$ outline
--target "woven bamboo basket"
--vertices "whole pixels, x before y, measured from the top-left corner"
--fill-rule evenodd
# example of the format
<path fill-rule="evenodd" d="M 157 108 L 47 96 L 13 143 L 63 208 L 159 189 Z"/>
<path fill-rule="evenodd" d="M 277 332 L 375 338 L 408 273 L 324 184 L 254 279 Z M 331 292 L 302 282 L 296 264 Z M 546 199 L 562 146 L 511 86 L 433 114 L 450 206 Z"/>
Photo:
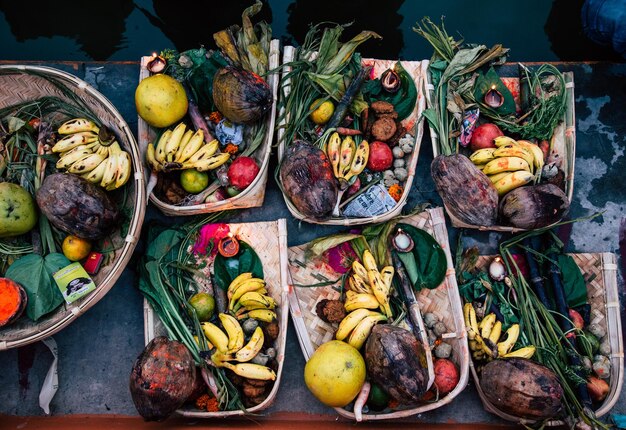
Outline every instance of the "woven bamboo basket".
<path fill-rule="evenodd" d="M 287 228 L 285 219 L 280 219 L 276 221 L 249 223 L 229 224 L 231 233 L 250 245 L 258 255 L 263 265 L 264 277 L 269 295 L 276 300 L 277 305 L 275 310 L 280 328 L 280 333 L 275 345 L 277 352 L 278 369 L 273 387 L 269 395 L 262 403 L 247 410 L 248 414 L 261 411 L 269 407 L 274 402 L 279 386 L 283 371 L 288 323 L 288 289 Z M 167 335 L 164 327 L 148 302 L 144 300 L 144 337 L 146 345 L 156 336 Z M 243 415 L 245 411 L 239 410 L 212 412 L 200 411 L 194 407 L 188 405 L 176 411 L 182 416 L 198 418 L 221 418 L 231 416 Z"/>
<path fill-rule="evenodd" d="M 143 166 L 134 136 L 123 118 L 110 101 L 87 83 L 68 73 L 53 68 L 36 66 L 9 65 L 0 67 L 0 106 L 7 106 L 23 100 L 31 100 L 44 96 L 53 95 L 64 98 L 60 91 L 43 77 L 30 74 L 35 73 L 57 79 L 74 91 L 115 134 L 121 147 L 131 155 L 134 175 L 127 185 L 126 200 L 122 203 L 132 213 L 126 237 L 120 237 L 120 228 L 110 236 L 114 251 L 108 253 L 98 273 L 92 277 L 97 287 L 95 291 L 71 304 L 63 304 L 55 311 L 45 316 L 35 323 L 24 316 L 13 324 L 0 329 L 0 350 L 23 346 L 51 336 L 68 325 L 94 305 L 112 288 L 126 266 L 134 250 L 139 237 L 145 211 L 146 201 Z"/>
<path fill-rule="evenodd" d="M 624 371 L 624 364 L 623 343 L 617 277 L 617 266 L 615 253 L 589 253 L 571 254 L 581 270 L 587 285 L 588 299 L 591 309 L 590 324 L 597 324 L 605 329 L 610 343 L 611 353 L 609 357 L 611 364 L 611 371 L 609 381 L 610 390 L 604 401 L 595 411 L 596 416 L 600 417 L 607 414 L 616 403 L 622 390 Z M 479 382 L 478 373 L 470 359 L 470 370 L 479 395 L 485 409 L 503 419 L 525 425 L 530 425 L 536 422 L 508 414 L 496 408 L 485 396 Z M 477 263 L 477 268 L 486 268 L 493 257 L 481 256 Z M 559 426 L 566 424 L 560 420 L 547 421 L 547 426 Z"/>
<path fill-rule="evenodd" d="M 395 410 L 388 410 L 376 413 L 363 414 L 363 421 L 402 418 L 429 411 L 450 403 L 467 385 L 469 372 L 468 367 L 470 362 L 461 301 L 458 291 L 448 240 L 444 214 L 442 208 L 435 208 L 402 220 L 432 234 L 444 250 L 447 258 L 448 268 L 444 282 L 436 290 L 423 289 L 416 296 L 422 313 L 433 313 L 445 324 L 449 332 L 443 334 L 442 338 L 452 346 L 452 354 L 450 358 L 458 367 L 460 376 L 459 382 L 453 391 L 434 402 L 410 406 Z M 289 289 L 289 305 L 301 348 L 307 361 L 321 344 L 333 339 L 337 327 L 327 323 L 318 318 L 315 311 L 317 303 L 323 299 L 339 299 L 339 292 L 335 289 L 337 285 L 322 287 L 295 287 L 295 285 L 310 285 L 337 279 L 337 274 L 324 263 L 305 258 L 306 244 L 289 248 L 289 260 L 292 283 Z M 344 408 L 335 408 L 339 415 L 347 418 L 355 419 L 353 412 Z"/>
<path fill-rule="evenodd" d="M 413 111 L 409 117 L 403 121 L 403 125 L 407 128 L 407 132 L 414 136 L 414 149 L 407 168 L 408 175 L 401 198 L 393 208 L 384 214 L 361 218 L 333 217 L 323 221 L 313 219 L 300 212 L 283 192 L 284 200 L 291 214 L 298 219 L 311 223 L 329 225 L 344 225 L 348 226 L 382 222 L 386 221 L 400 214 L 407 200 L 414 179 L 423 133 L 423 123 L 421 116 L 426 106 L 426 102 L 423 91 L 425 74 L 427 70 L 428 62 L 406 61 L 399 62 L 413 78 L 418 93 L 416 104 Z M 284 138 L 284 126 L 289 120 L 289 115 L 284 116 L 284 108 L 281 107 L 280 114 L 281 122 L 278 126 L 278 160 L 282 160 L 288 144 Z M 373 74 L 378 77 L 386 70 L 393 67 L 396 61 L 387 60 L 363 59 L 362 66 L 373 66 Z M 291 71 L 291 67 L 283 67 L 282 76 L 285 83 L 281 83 L 281 99 L 286 98 L 290 91 L 289 81 L 284 78 Z M 291 46 L 285 46 L 283 52 L 283 64 L 288 63 L 294 59 L 295 53 L 295 48 Z"/>
<path fill-rule="evenodd" d="M 255 179 L 245 190 L 233 197 L 217 202 L 184 206 L 169 204 L 160 200 L 151 192 L 149 196 L 150 201 L 166 215 L 173 216 L 180 216 L 195 215 L 234 209 L 239 209 L 262 206 L 264 199 L 268 173 L 268 169 L 271 152 L 275 126 L 278 85 L 279 78 L 277 71 L 269 74 L 266 78 L 271 89 L 273 104 L 272 108 L 265 118 L 266 132 L 262 144 L 253 155 L 259 165 L 260 169 Z M 140 116 L 138 122 L 138 137 L 142 160 L 145 160 L 145 154 L 148 143 L 153 141 L 156 133 Z M 270 45 L 269 60 L 269 71 L 274 70 L 279 66 L 280 44 L 279 40 L 272 40 Z M 151 75 L 146 66 L 151 57 L 141 57 L 140 81 Z M 146 175 L 150 174 L 150 170 L 146 168 Z"/>
<path fill-rule="evenodd" d="M 575 148 L 576 143 L 575 128 L 575 112 L 574 79 L 572 71 L 563 73 L 566 84 L 566 109 L 563 119 L 555 130 L 550 143 L 550 151 L 545 164 L 554 163 L 565 172 L 565 193 L 569 201 L 572 201 L 574 186 Z M 480 226 L 467 224 L 456 217 L 446 208 L 447 213 L 454 227 L 476 229 L 486 231 L 517 232 L 526 230 L 506 225 Z M 424 80 L 427 103 L 428 108 L 433 108 L 436 104 L 435 89 L 431 81 L 431 76 L 428 71 Z M 434 158 L 440 154 L 437 142 L 437 133 L 429 126 Z M 510 87 L 519 88 L 519 79 L 515 77 L 502 77 L 503 82 Z"/>

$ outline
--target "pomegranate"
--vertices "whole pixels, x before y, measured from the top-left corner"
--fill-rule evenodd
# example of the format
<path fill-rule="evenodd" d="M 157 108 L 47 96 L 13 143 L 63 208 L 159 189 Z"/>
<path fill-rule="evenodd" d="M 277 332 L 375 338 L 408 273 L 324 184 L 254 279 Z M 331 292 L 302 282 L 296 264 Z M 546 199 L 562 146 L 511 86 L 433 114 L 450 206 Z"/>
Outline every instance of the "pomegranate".
<path fill-rule="evenodd" d="M 470 147 L 472 151 L 485 148 L 495 148 L 494 138 L 505 135 L 495 124 L 486 123 L 480 125 L 476 127 L 472 134 L 470 143 Z"/>
<path fill-rule="evenodd" d="M 242 191 L 248 187 L 253 182 L 260 170 L 256 161 L 252 158 L 244 156 L 241 156 L 235 159 L 228 169 L 228 175 L 229 183 L 238 190 Z"/>
<path fill-rule="evenodd" d="M 369 156 L 367 164 L 367 168 L 373 171 L 378 172 L 386 170 L 392 167 L 393 160 L 393 156 L 391 148 L 386 143 L 379 141 L 375 141 L 370 144 L 369 152 Z"/>

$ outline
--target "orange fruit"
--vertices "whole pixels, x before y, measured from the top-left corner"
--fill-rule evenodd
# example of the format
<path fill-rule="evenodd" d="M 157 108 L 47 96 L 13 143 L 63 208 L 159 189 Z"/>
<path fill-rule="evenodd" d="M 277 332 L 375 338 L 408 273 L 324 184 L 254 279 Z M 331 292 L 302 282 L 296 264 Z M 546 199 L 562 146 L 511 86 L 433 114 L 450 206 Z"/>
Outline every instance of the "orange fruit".
<path fill-rule="evenodd" d="M 78 261 L 82 260 L 87 257 L 91 250 L 92 245 L 91 242 L 86 239 L 80 238 L 76 236 L 70 235 L 63 240 L 62 246 L 62 251 L 65 256 L 71 261 Z"/>
<path fill-rule="evenodd" d="M 201 192 L 208 186 L 209 182 L 209 176 L 207 172 L 200 172 L 195 169 L 182 170 L 180 178 L 181 185 L 186 192 L 194 194 Z"/>

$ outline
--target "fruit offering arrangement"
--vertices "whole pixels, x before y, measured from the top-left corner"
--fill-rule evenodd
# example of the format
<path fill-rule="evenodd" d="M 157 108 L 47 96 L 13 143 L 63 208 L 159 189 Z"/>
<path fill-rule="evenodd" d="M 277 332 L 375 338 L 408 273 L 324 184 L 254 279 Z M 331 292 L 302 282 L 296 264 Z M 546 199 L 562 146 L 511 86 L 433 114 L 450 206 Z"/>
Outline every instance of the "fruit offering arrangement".
<path fill-rule="evenodd" d="M 97 274 L 100 266 L 114 263 L 117 249 L 123 248 L 121 226 L 127 231 L 131 212 L 129 196 L 133 191 L 126 186 L 133 170 L 131 156 L 121 148 L 118 137 L 94 112 L 96 108 L 77 96 L 64 82 L 51 74 L 26 69 L 19 71 L 27 78 L 36 77 L 54 88 L 56 94 L 25 100 L 0 108 L 0 204 L 3 214 L 0 220 L 0 278 L 1 289 L 0 327 L 6 327 L 7 337 L 14 328 L 24 333 L 59 310 L 63 304 L 73 302 L 89 294 L 99 286 Z M 75 277 L 63 281 L 55 273 L 68 273 L 70 266 Z M 8 76 L 16 73 L 6 69 L 2 72 Z M 24 312 L 29 321 L 20 318 Z"/>
<path fill-rule="evenodd" d="M 308 360 L 305 369 L 305 382 L 310 391 L 324 404 L 337 408 L 339 413 L 357 420 L 391 418 L 398 412 L 407 417 L 418 406 L 437 402 L 453 392 L 461 380 L 462 353 L 451 345 L 459 338 L 451 335 L 457 328 L 434 297 L 426 301 L 435 307 L 426 309 L 423 319 L 416 295 L 427 297 L 441 286 L 446 275 L 447 263 L 444 251 L 430 234 L 410 223 L 394 219 L 386 223 L 365 228 L 361 231 L 324 237 L 297 248 L 291 254 L 291 273 L 297 289 L 295 301 L 299 303 L 307 331 L 302 333 L 298 322 L 294 321 L 303 345 Z M 300 284 L 317 279 L 320 285 Z"/>
<path fill-rule="evenodd" d="M 587 283 L 575 258 L 562 252 L 561 245 L 552 232 L 539 231 L 518 236 L 500 244 L 500 255 L 493 257 L 478 257 L 477 248 L 467 249 L 457 263 L 457 278 L 461 295 L 465 299 L 464 314 L 476 382 L 487 409 L 508 415 L 507 419 L 539 424 L 561 420 L 571 427 L 582 425 L 604 428 L 592 412 L 602 405 L 610 391 L 609 382 L 617 380 L 611 361 L 612 354 L 605 316 L 606 308 L 599 298 L 588 294 Z"/>
<path fill-rule="evenodd" d="M 296 217 L 317 222 L 346 219 L 361 220 L 386 214 L 406 200 L 405 188 L 410 188 L 416 161 L 415 155 L 416 135 L 420 132 L 417 84 L 420 74 L 419 63 L 362 59 L 356 48 L 371 38 L 381 38 L 375 32 L 363 31 L 348 42 L 340 42 L 343 26 L 315 26 L 308 33 L 302 46 L 295 50 L 293 59 L 285 57 L 281 104 L 279 139 L 281 162 L 277 171 L 277 177 L 291 211 Z"/>
<path fill-rule="evenodd" d="M 138 115 L 153 128 L 154 140 L 148 142 L 145 154 L 146 163 L 152 172 L 148 188 L 160 202 L 176 206 L 191 206 L 222 201 L 240 194 L 255 182 L 265 161 L 262 147 L 267 134 L 272 132 L 264 119 L 272 110 L 273 100 L 272 91 L 266 80 L 270 71 L 269 60 L 271 29 L 264 21 L 253 26 L 251 18 L 260 11 L 263 3 L 257 2 L 242 13 L 243 27 L 234 25 L 213 35 L 218 50 L 208 50 L 203 47 L 182 52 L 166 50 L 159 55 L 154 54 L 145 65 L 152 75 L 140 81 L 135 94 L 135 99 Z"/>
<path fill-rule="evenodd" d="M 501 78 L 493 67 L 503 64 L 508 50 L 497 44 L 489 50 L 486 46 L 464 45 L 449 36 L 443 25 L 438 26 L 425 17 L 415 30 L 436 49 L 428 68 L 433 87 L 425 115 L 431 129 L 435 158 L 431 166 L 431 173 L 437 189 L 455 226 L 506 231 L 536 229 L 556 223 L 568 213 L 572 192 L 574 144 L 573 124 L 573 96 L 570 79 L 553 66 L 546 64 L 532 70 L 520 64 L 517 78 Z"/>
<path fill-rule="evenodd" d="M 146 420 L 162 420 L 180 408 L 213 413 L 242 410 L 262 404 L 272 392 L 279 368 L 277 353 L 279 336 L 284 338 L 277 314 L 276 288 L 265 279 L 263 263 L 251 245 L 232 232 L 228 224 L 206 224 L 202 221 L 164 230 L 154 229 L 150 231 L 148 253 L 143 260 L 141 267 L 140 289 L 165 328 L 167 336 L 156 336 L 137 359 L 131 374 L 131 393 L 137 410 Z M 167 401 L 161 393 L 168 393 Z"/>

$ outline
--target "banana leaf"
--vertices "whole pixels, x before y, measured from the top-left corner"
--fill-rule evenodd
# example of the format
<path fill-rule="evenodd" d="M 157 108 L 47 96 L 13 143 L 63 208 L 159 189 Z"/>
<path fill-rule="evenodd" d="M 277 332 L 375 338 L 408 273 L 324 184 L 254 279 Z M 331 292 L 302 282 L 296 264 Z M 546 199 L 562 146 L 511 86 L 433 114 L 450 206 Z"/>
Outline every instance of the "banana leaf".
<path fill-rule="evenodd" d="M 319 87 L 322 91 L 326 93 L 337 102 L 339 102 L 351 80 L 351 78 L 346 74 L 322 75 L 309 72 L 306 72 L 306 76 Z M 353 98 L 353 100 L 350 106 L 350 110 L 356 114 L 359 115 L 368 105 L 363 98 L 362 92 Z"/>
<path fill-rule="evenodd" d="M 578 266 L 575 261 L 571 256 L 564 254 L 558 255 L 557 263 L 562 275 L 563 285 L 568 304 L 572 308 L 576 308 L 585 305 L 587 302 L 587 290 L 585 280 Z"/>
<path fill-rule="evenodd" d="M 504 100 L 503 104 L 499 107 L 491 109 L 499 115 L 504 116 L 516 113 L 515 112 L 515 101 L 512 94 L 502 81 L 492 66 L 486 74 L 479 72 L 478 78 L 476 80 L 473 91 L 474 99 L 480 103 L 482 107 L 484 104 L 483 100 L 486 93 L 494 86 L 497 91 L 503 96 Z"/>
<path fill-rule="evenodd" d="M 337 234 L 320 238 L 315 240 L 310 243 L 306 251 L 306 257 L 309 258 L 321 255 L 328 250 L 345 242 L 351 241 L 358 238 L 363 237 L 362 235 L 350 233 L 343 234 Z"/>
<path fill-rule="evenodd" d="M 394 71 L 399 75 L 401 82 L 401 87 L 396 93 L 391 94 L 383 90 L 380 78 L 368 81 L 363 88 L 363 93 L 373 100 L 381 100 L 386 101 L 394 105 L 395 110 L 398 114 L 398 120 L 401 121 L 408 117 L 412 112 L 415 106 L 417 99 L 417 89 L 413 80 L 398 60 L 394 67 Z"/>
<path fill-rule="evenodd" d="M 426 232 L 409 224 L 399 223 L 395 226 L 410 235 L 414 242 L 414 246 L 412 250 L 408 252 L 398 252 L 398 256 L 402 262 L 406 270 L 410 280 L 417 292 L 423 288 L 433 289 L 438 287 L 444 280 L 447 269 L 447 262 L 445 254 L 442 248 L 432 236 Z"/>
<path fill-rule="evenodd" d="M 214 261 L 214 280 L 216 285 L 223 290 L 227 289 L 232 281 L 239 275 L 246 272 L 251 272 L 254 277 L 264 279 L 263 267 L 260 259 L 252 247 L 243 241 L 239 241 L 240 249 L 238 254 L 233 257 L 224 257 L 220 254 L 217 254 Z"/>

